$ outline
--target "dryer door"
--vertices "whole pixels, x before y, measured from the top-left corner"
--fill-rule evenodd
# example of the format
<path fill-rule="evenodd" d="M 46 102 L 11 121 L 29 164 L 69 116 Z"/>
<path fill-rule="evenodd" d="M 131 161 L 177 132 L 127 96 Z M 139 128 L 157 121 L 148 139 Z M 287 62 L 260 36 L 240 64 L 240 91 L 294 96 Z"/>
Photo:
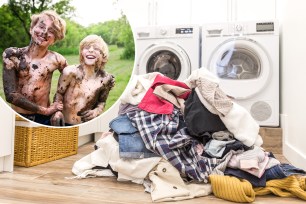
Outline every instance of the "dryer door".
<path fill-rule="evenodd" d="M 188 56 L 184 50 L 179 46 L 173 43 L 169 42 L 164 42 L 166 43 L 153 44 L 146 49 L 141 56 L 137 65 L 139 75 L 140 74 L 144 74 L 154 72 L 159 72 L 172 79 L 177 80 L 183 80 L 187 78 L 190 74 L 191 70 L 191 64 Z"/>
<path fill-rule="evenodd" d="M 272 70 L 272 63 L 270 62 L 270 58 L 264 48 L 255 41 L 250 39 L 242 38 L 234 38 L 226 41 L 219 45 L 213 52 L 208 63 L 210 70 L 219 77 L 221 89 L 228 95 L 233 97 L 238 100 L 241 99 L 247 99 L 252 97 L 263 90 L 269 82 Z"/>

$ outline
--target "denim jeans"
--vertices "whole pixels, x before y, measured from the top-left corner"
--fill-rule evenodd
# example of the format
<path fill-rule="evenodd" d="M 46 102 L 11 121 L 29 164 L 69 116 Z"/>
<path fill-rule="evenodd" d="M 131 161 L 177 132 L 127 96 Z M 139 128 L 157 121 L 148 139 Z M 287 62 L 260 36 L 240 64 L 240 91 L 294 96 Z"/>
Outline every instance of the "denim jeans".
<path fill-rule="evenodd" d="M 301 174 L 299 175 L 305 175 L 306 173 L 303 169 L 300 169 L 291 165 L 292 164 L 279 164 L 281 165 L 277 165 L 271 168 L 266 170 L 265 172 L 266 180 L 279 179 L 280 179 L 293 175 Z"/>
<path fill-rule="evenodd" d="M 231 175 L 248 180 L 254 187 L 262 187 L 266 186 L 266 181 L 272 180 L 275 179 L 282 179 L 292 175 L 300 174 L 301 175 L 305 175 L 306 172 L 302 169 L 300 169 L 289 164 L 281 164 L 272 167 L 266 170 L 264 174 L 261 178 L 259 178 L 250 174 L 239 169 L 234 169 L 227 167 L 224 173 L 226 175 Z"/>
<path fill-rule="evenodd" d="M 138 130 L 133 126 L 129 119 L 126 115 L 121 115 L 111 121 L 109 125 L 112 130 L 118 134 L 119 138 L 119 156 L 122 158 L 136 158 L 134 159 L 140 158 L 159 157 L 158 155 L 152 152 L 146 148 L 144 143 L 140 135 Z"/>

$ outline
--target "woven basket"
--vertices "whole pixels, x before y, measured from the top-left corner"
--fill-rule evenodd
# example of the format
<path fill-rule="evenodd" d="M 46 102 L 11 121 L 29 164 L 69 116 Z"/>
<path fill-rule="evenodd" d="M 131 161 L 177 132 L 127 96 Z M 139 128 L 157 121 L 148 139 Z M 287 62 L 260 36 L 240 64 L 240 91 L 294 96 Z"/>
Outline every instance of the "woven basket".
<path fill-rule="evenodd" d="M 15 126 L 15 139 L 14 160 L 14 164 L 18 166 L 30 167 L 62 158 L 72 155 L 77 154 L 78 142 L 78 127 L 64 128 L 33 127 Z"/>
<path fill-rule="evenodd" d="M 21 117 L 17 115 L 15 117 L 16 122 L 17 121 L 28 121 L 26 120 Z"/>

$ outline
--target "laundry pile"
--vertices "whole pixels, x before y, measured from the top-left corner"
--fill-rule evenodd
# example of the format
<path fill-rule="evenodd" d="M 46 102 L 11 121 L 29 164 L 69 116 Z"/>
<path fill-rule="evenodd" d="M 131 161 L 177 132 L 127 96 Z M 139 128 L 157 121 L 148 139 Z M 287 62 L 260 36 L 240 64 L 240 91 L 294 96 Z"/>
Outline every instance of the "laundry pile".
<path fill-rule="evenodd" d="M 208 195 L 212 193 L 217 197 L 234 202 L 253 202 L 256 195 L 265 195 L 271 193 L 284 197 L 295 196 L 306 200 L 305 171 L 288 164 L 281 164 L 271 152 L 266 152 L 260 147 L 263 142 L 259 132 L 259 126 L 245 109 L 231 100 L 219 87 L 218 79 L 204 67 L 195 71 L 184 82 L 173 80 L 159 73 L 152 73 L 134 76 L 121 98 L 121 103 L 118 116 L 109 123 L 110 131 L 103 133 L 101 138 L 96 142 L 96 150 L 74 163 L 72 171 L 79 178 L 84 178 L 100 176 L 116 176 L 118 181 L 130 181 L 144 185 L 145 191 L 151 194 L 152 201 L 156 202 L 188 199 Z"/>

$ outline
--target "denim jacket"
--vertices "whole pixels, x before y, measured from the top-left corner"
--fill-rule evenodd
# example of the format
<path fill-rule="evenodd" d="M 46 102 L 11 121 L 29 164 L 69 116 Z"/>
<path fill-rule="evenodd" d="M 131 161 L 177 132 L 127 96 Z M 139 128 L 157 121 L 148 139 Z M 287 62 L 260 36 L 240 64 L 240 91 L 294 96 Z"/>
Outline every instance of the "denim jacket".
<path fill-rule="evenodd" d="M 141 158 L 158 157 L 160 156 L 156 154 L 147 149 L 140 135 L 138 130 L 134 127 L 127 116 L 128 115 L 120 115 L 111 121 L 109 125 L 112 130 L 118 134 L 119 138 L 119 154 L 121 158 L 132 158 L 136 159 Z"/>

